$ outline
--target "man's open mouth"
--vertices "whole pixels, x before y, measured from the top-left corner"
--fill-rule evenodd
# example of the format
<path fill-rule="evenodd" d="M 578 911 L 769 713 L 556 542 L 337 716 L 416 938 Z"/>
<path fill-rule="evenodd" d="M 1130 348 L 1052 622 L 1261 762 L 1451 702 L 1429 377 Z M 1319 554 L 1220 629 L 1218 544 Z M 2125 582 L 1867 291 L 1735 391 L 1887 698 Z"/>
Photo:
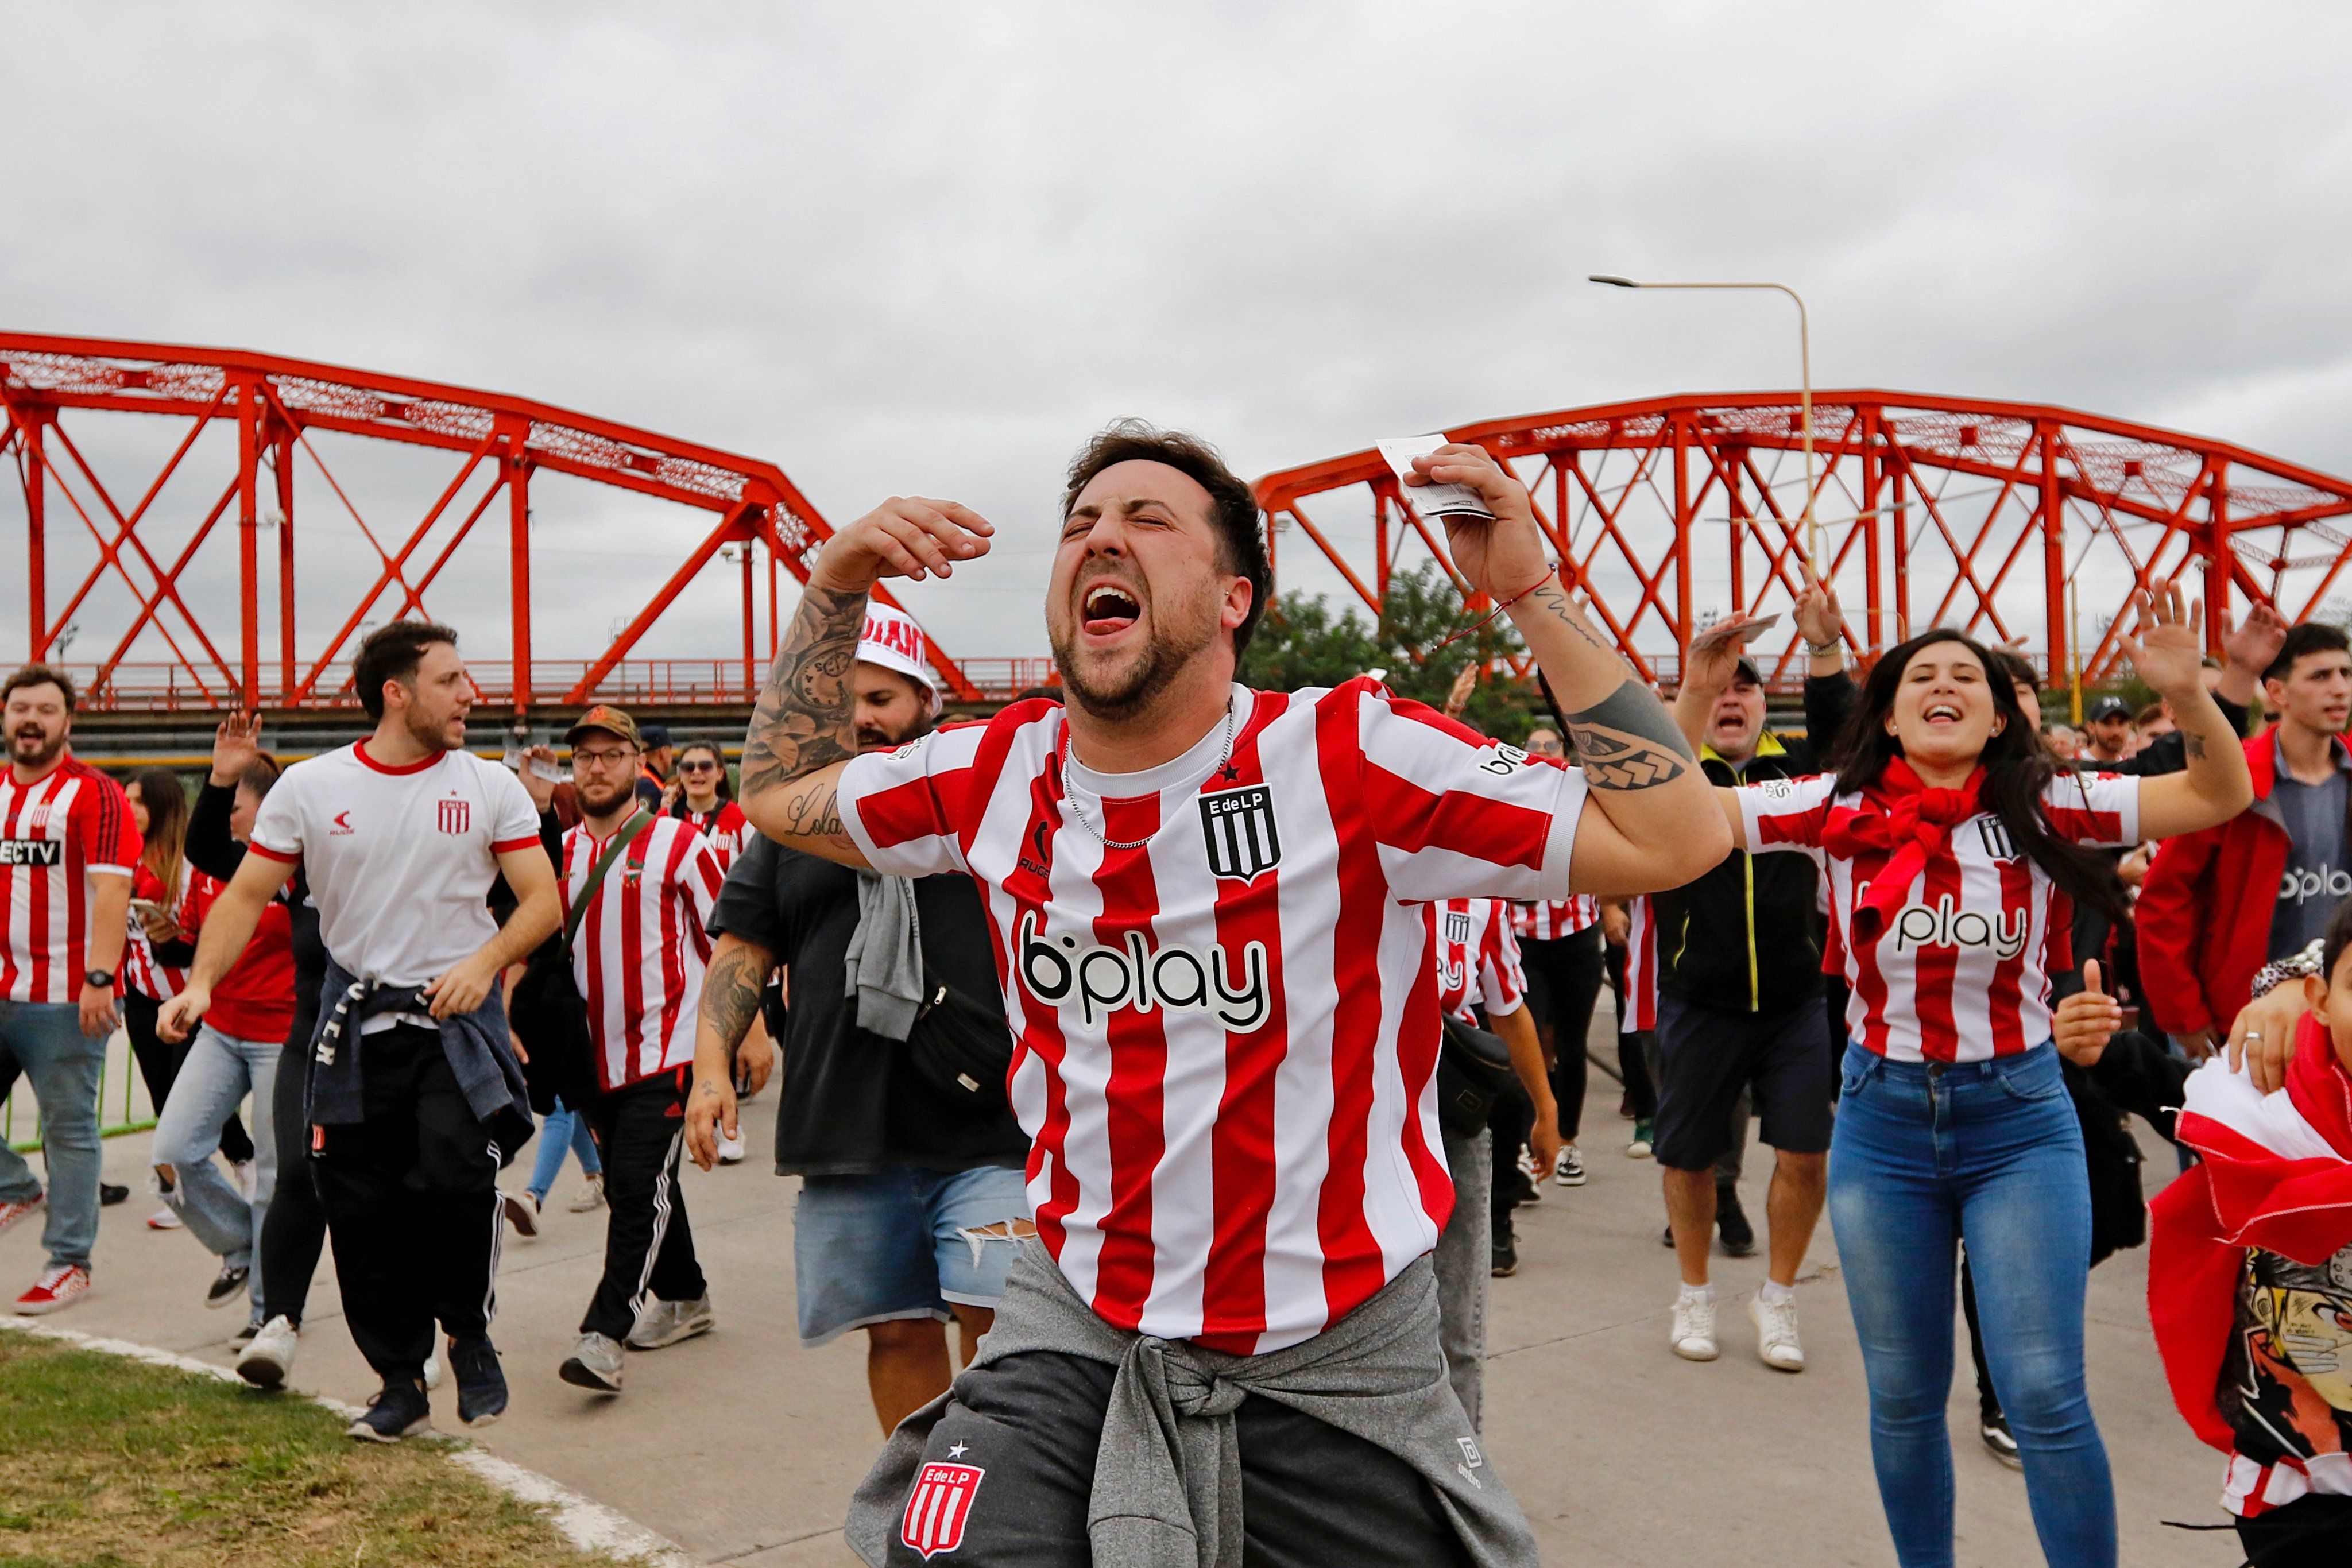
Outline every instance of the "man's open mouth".
<path fill-rule="evenodd" d="M 1111 582 L 1100 582 L 1087 591 L 1082 599 L 1082 626 L 1087 634 L 1097 636 L 1113 635 L 1134 624 L 1139 618 L 1141 608 L 1137 599 L 1124 589 Z"/>

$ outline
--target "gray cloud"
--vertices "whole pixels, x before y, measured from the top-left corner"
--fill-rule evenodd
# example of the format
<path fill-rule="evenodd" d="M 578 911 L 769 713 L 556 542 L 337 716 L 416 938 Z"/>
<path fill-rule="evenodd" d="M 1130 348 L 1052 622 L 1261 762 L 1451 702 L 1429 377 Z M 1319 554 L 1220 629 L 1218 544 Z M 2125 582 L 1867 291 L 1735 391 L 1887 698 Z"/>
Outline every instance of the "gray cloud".
<path fill-rule="evenodd" d="M 1008 559 L 911 596 L 951 648 L 978 654 L 1042 652 L 1034 603 L 1061 464 L 1089 428 L 1127 412 L 1202 429 L 1252 473 L 1352 449 L 1379 434 L 1628 395 L 1791 382 L 1792 323 L 1771 298 L 1623 295 L 1586 286 L 1587 272 L 1785 277 L 1809 294 L 1822 385 L 1881 385 L 2066 403 L 2225 436 L 2335 472 L 2351 469 L 2352 310 L 2339 279 L 2352 238 L 2352 125 L 2338 107 L 2352 18 L 2338 5 L 1556 5 L 798 6 L 16 7 L 0 73 L 5 320 L 25 329 L 247 346 L 521 393 L 778 460 L 836 521 L 894 491 L 957 495 L 1004 521 Z M 543 652 L 591 653 L 683 528 L 580 486 L 542 496 L 548 549 L 616 550 L 540 611 Z M 392 455 L 352 455 L 355 472 L 414 487 Z M 452 600 L 493 617 L 500 596 L 478 582 Z M 706 640 L 690 617 L 657 645 L 685 653 Z M 724 613 L 724 579 L 697 595 Z"/>

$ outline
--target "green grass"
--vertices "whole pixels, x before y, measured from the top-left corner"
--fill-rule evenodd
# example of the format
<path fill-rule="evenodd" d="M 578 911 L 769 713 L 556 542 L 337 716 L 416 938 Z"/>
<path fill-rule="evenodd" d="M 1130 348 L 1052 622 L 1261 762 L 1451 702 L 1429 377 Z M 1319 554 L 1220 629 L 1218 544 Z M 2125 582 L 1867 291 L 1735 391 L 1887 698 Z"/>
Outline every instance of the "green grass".
<path fill-rule="evenodd" d="M 415 1441 L 390 1447 L 357 1443 L 342 1435 L 343 1420 L 303 1397 L 259 1395 L 225 1382 L 11 1334 L 0 1334 L 0 1568 L 355 1568 L 425 1563 L 465 1568 L 609 1563 L 572 1549 L 537 1507 L 515 1500 L 452 1464 L 442 1443 Z"/>

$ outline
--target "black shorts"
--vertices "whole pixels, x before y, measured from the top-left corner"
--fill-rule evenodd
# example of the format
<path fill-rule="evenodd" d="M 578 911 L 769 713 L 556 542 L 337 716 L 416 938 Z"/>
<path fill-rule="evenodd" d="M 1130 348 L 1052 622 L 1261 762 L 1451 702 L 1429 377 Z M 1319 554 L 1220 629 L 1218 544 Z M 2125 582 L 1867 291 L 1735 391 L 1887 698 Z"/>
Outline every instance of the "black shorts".
<path fill-rule="evenodd" d="M 1732 1111 L 1743 1089 L 1752 1089 L 1761 1141 L 1784 1153 L 1824 1154 L 1831 1143 L 1834 1081 L 1830 1067 L 1826 1013 L 1818 998 L 1764 1012 L 1713 1009 L 1663 991 L 1658 998 L 1655 1056 L 1659 1087 L 1653 1154 L 1660 1165 L 1686 1171 L 1710 1170 L 1730 1145 Z"/>
<path fill-rule="evenodd" d="M 920 1478 L 932 1471 L 965 1484 L 926 1489 L 920 1479 L 893 1534 L 887 1560 L 892 1568 L 919 1568 L 935 1554 L 969 1568 L 1082 1568 L 1091 1560 L 1087 1532 L 1090 1494 L 1115 1367 L 1081 1357 L 1034 1352 L 1013 1354 L 959 1378 L 952 1399 L 928 1437 Z M 1243 1487 L 1244 1560 L 1254 1568 L 1319 1568 L 1322 1564 L 1393 1563 L 1444 1568 L 1469 1561 L 1433 1489 L 1402 1458 L 1273 1400 L 1249 1395 L 1234 1413 Z"/>

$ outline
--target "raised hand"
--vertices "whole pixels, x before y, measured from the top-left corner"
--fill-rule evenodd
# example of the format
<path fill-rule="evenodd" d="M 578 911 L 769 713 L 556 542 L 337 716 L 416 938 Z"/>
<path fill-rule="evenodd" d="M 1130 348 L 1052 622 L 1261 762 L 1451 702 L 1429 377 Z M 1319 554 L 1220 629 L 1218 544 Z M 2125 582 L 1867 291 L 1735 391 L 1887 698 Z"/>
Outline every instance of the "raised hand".
<path fill-rule="evenodd" d="M 1706 695 L 1710 701 L 1729 686 L 1747 647 L 1778 618 L 1760 618 L 1741 615 L 1721 619 L 1693 638 L 1683 664 L 1683 688 Z"/>
<path fill-rule="evenodd" d="M 836 533 L 825 545 L 812 570 L 811 582 L 839 591 L 863 594 L 883 577 L 903 576 L 918 582 L 932 573 L 943 579 L 951 576 L 954 563 L 982 556 L 988 551 L 993 525 L 958 502 L 920 497 L 893 497 Z"/>
<path fill-rule="evenodd" d="M 2258 602 L 2252 606 L 2243 623 L 2233 626 L 2226 599 L 2218 609 L 2221 650 L 2228 664 L 2258 681 L 2276 658 L 2289 629 L 2285 622 L 2270 604 Z"/>
<path fill-rule="evenodd" d="M 2168 699 L 2202 689 L 2202 603 L 2189 601 L 2179 584 L 2168 584 L 2152 593 L 2144 590 L 2135 592 L 2132 604 L 2137 612 L 2136 634 L 2121 639 L 2121 649 L 2143 681 Z"/>
<path fill-rule="evenodd" d="M 1512 600 L 1549 578 L 1553 570 L 1525 486 L 1482 448 L 1456 442 L 1413 459 L 1408 485 L 1460 484 L 1475 490 L 1494 517 L 1489 519 L 1449 514 L 1444 518 L 1454 564 L 1472 586 L 1499 602 Z"/>
<path fill-rule="evenodd" d="M 231 714 L 217 726 L 212 751 L 210 782 L 222 787 L 233 787 L 259 756 L 260 720 L 257 713 Z"/>
<path fill-rule="evenodd" d="M 556 781 L 553 776 L 557 754 L 552 747 L 541 744 L 526 747 L 522 753 L 520 778 L 537 810 L 544 814 L 551 806 Z"/>
<path fill-rule="evenodd" d="M 1842 653 L 1844 618 L 1834 587 L 1811 579 L 1809 570 L 1807 586 L 1794 603 L 1794 622 L 1809 648 Z"/>
<path fill-rule="evenodd" d="M 2084 966 L 2084 988 L 2060 1002 L 2053 1018 L 2053 1038 L 2059 1051 L 2068 1059 L 2086 1068 L 2096 1064 L 2113 1034 L 2122 1027 L 2122 1011 L 2114 998 L 2103 992 L 2101 967 L 2097 960 L 2090 960 Z"/>

